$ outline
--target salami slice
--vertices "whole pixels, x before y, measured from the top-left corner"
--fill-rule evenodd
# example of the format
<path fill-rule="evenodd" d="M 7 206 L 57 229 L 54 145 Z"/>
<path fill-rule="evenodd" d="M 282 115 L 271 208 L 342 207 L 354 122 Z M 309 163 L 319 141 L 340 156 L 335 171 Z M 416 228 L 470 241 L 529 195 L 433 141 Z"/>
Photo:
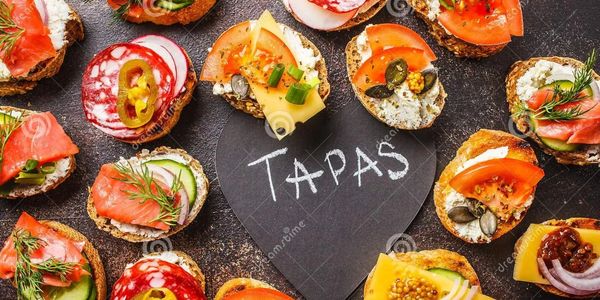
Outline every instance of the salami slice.
<path fill-rule="evenodd" d="M 87 119 L 98 128 L 108 134 L 120 139 L 134 139 L 142 135 L 160 121 L 167 112 L 175 96 L 174 90 L 175 80 L 174 75 L 166 62 L 156 53 L 150 49 L 139 45 L 127 43 L 113 45 L 96 55 L 89 64 L 83 76 L 82 89 L 82 99 L 84 111 Z M 151 122 L 139 128 L 132 129 L 127 127 L 121 122 L 117 110 L 117 103 L 119 72 L 125 63 L 134 59 L 141 59 L 147 62 L 153 70 L 153 74 L 159 89 L 158 98 L 155 104 L 155 112 Z"/>
<path fill-rule="evenodd" d="M 137 295 L 147 291 L 152 288 L 166 288 L 176 295 L 177 299 L 200 300 L 205 300 L 206 297 L 202 288 L 197 280 L 180 266 L 158 259 L 143 259 L 127 269 L 115 284 L 112 291 L 110 300 L 125 300 L 132 299 Z"/>
<path fill-rule="evenodd" d="M 308 0 L 315 4 L 333 12 L 340 13 L 346 13 L 357 9 L 364 5 L 367 0 Z"/>

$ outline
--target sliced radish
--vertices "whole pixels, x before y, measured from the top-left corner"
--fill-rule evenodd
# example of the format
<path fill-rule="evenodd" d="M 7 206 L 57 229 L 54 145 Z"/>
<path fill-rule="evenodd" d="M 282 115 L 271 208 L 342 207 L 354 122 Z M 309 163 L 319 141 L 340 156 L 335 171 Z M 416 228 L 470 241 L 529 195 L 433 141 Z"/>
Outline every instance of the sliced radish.
<path fill-rule="evenodd" d="M 48 25 L 48 14 L 46 4 L 44 0 L 34 0 L 36 7 L 39 12 L 44 25 Z"/>
<path fill-rule="evenodd" d="M 339 27 L 345 24 L 355 16 L 358 9 L 343 13 L 335 13 L 312 3 L 307 0 L 296 0 L 287 2 L 293 14 L 306 25 L 314 29 L 321 30 L 331 30 Z"/>
<path fill-rule="evenodd" d="M 148 35 L 132 40 L 132 43 L 141 45 L 154 51 L 164 59 L 172 71 L 176 81 L 175 86 L 175 91 L 182 92 L 187 78 L 187 74 L 189 70 L 189 64 L 185 51 L 173 41 L 163 36 L 157 35 Z"/>
<path fill-rule="evenodd" d="M 172 187 L 176 179 L 175 175 L 169 171 L 163 168 L 153 165 L 147 164 L 145 165 L 152 174 L 153 179 L 157 180 L 167 187 Z M 178 224 L 183 225 L 189 213 L 189 198 L 184 188 L 182 188 L 176 193 L 179 197 L 179 203 L 180 213 L 177 222 Z"/>

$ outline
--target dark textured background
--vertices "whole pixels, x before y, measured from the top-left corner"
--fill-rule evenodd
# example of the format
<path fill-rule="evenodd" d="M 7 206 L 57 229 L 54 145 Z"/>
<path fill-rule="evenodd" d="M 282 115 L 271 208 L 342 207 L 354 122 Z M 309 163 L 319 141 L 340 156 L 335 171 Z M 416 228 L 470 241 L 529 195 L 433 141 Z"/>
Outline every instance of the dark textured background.
<path fill-rule="evenodd" d="M 102 163 L 115 161 L 120 156 L 130 157 L 138 150 L 108 137 L 85 121 L 80 102 L 81 74 L 93 55 L 113 43 L 130 40 L 146 33 L 160 33 L 172 38 L 186 48 L 199 70 L 210 46 L 220 33 L 230 26 L 244 20 L 257 17 L 265 9 L 271 10 L 277 18 L 302 32 L 320 48 L 328 63 L 333 90 L 328 102 L 328 111 L 335 112 L 351 101 L 356 101 L 346 76 L 343 49 L 350 38 L 363 30 L 364 25 L 342 33 L 322 33 L 310 30 L 296 22 L 276 0 L 220 0 L 213 12 L 200 22 L 187 26 L 163 27 L 112 22 L 109 8 L 103 0 L 70 0 L 71 4 L 81 15 L 86 25 L 86 40 L 69 50 L 63 70 L 55 78 L 42 81 L 36 90 L 23 96 L 0 99 L 0 104 L 52 111 L 82 150 L 78 158 L 78 169 L 66 183 L 44 196 L 21 200 L 0 202 L 0 237 L 3 241 L 24 209 L 39 219 L 55 219 L 77 228 L 95 244 L 104 260 L 109 284 L 113 284 L 126 264 L 140 257 L 145 250 L 143 244 L 133 244 L 117 239 L 97 229 L 84 210 L 88 186 L 92 183 Z M 511 130 L 503 85 L 508 69 L 514 61 L 536 56 L 555 55 L 584 59 L 591 48 L 600 46 L 600 1 L 580 0 L 523 0 L 526 36 L 515 40 L 500 55 L 480 61 L 454 58 L 451 53 L 436 45 L 427 33 L 425 25 L 411 13 L 403 17 L 395 17 L 383 9 L 371 23 L 399 22 L 423 34 L 439 57 L 440 76 L 449 94 L 445 110 L 433 128 L 438 148 L 438 174 L 452 158 L 456 150 L 469 135 L 481 128 Z M 232 109 L 227 103 L 212 95 L 210 84 L 201 83 L 191 104 L 184 110 L 181 120 L 170 136 L 143 146 L 150 149 L 160 145 L 184 148 L 201 161 L 211 181 L 211 188 L 206 206 L 192 225 L 171 239 L 173 248 L 190 253 L 201 266 L 207 278 L 207 292 L 211 298 L 219 286 L 231 277 L 250 276 L 267 281 L 284 291 L 294 294 L 294 289 L 265 258 L 235 216 L 222 195 L 216 176 L 214 161 L 218 137 Z M 599 167 L 569 167 L 559 165 L 536 148 L 547 175 L 538 188 L 536 200 L 522 224 L 509 234 L 489 245 L 468 245 L 446 233 L 436 217 L 431 196 L 407 233 L 415 239 L 418 249 L 447 248 L 467 256 L 479 274 L 485 293 L 499 299 L 549 299 L 536 286 L 512 281 L 512 247 L 529 223 L 575 216 L 600 217 Z M 12 299 L 16 293 L 5 280 L 0 286 L 0 299 Z M 145 247 L 160 250 L 160 244 L 154 243 Z"/>

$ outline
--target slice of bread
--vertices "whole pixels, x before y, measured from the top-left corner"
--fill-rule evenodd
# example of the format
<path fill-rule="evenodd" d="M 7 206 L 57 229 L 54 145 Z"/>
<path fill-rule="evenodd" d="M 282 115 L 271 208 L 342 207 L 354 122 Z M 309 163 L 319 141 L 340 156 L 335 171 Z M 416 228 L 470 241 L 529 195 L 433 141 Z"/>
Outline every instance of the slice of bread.
<path fill-rule="evenodd" d="M 419 109 L 419 116 L 410 116 L 419 120 L 418 124 L 409 123 L 408 120 L 402 121 L 398 123 L 393 122 L 383 117 L 382 110 L 379 105 L 383 100 L 369 97 L 358 89 L 353 82 L 353 78 L 358 70 L 362 65 L 362 58 L 357 44 L 358 36 L 352 39 L 346 46 L 346 58 L 348 77 L 355 93 L 358 98 L 367 111 L 377 119 L 391 127 L 404 130 L 417 130 L 431 127 L 436 119 L 441 113 L 445 105 L 445 100 L 447 95 L 441 82 L 438 78 L 436 84 L 439 90 L 439 94 L 432 103 L 435 110 L 425 109 L 427 110 Z"/>
<path fill-rule="evenodd" d="M 185 25 L 199 20 L 211 11 L 218 0 L 195 0 L 194 3 L 189 6 L 179 10 L 171 12 L 161 10 L 160 8 L 151 8 L 143 7 L 142 13 L 138 18 L 129 14 L 125 14 L 124 17 L 127 21 L 140 24 L 141 23 L 150 22 L 159 25 L 169 25 L 180 24 Z M 118 10 L 118 6 L 112 8 Z"/>
<path fill-rule="evenodd" d="M 106 299 L 107 287 L 104 268 L 98 252 L 84 235 L 72 228 L 64 224 L 54 221 L 43 220 L 39 222 L 50 227 L 63 236 L 71 240 L 79 242 L 85 242 L 83 250 L 83 254 L 87 259 L 91 268 L 91 272 L 97 289 L 97 299 Z"/>
<path fill-rule="evenodd" d="M 56 171 L 53 173 L 46 176 L 46 181 L 41 185 L 17 185 L 7 194 L 0 194 L 0 199 L 4 198 L 9 199 L 25 198 L 48 192 L 56 188 L 66 180 L 76 170 L 76 161 L 75 156 L 70 156 L 56 161 Z M 0 112 L 10 113 L 20 113 L 24 116 L 36 113 L 35 111 L 6 106 L 0 106 Z"/>
<path fill-rule="evenodd" d="M 67 22 L 65 32 L 65 38 L 66 42 L 62 48 L 57 51 L 57 56 L 40 63 L 24 78 L 12 78 L 7 81 L 0 81 L 0 96 L 7 96 L 27 93 L 33 89 L 41 79 L 52 77 L 58 73 L 63 63 L 68 47 L 74 44 L 75 42 L 83 40 L 84 36 L 84 29 L 83 24 L 78 14 L 71 8 L 69 21 Z"/>
<path fill-rule="evenodd" d="M 482 129 L 471 136 L 458 150 L 456 156 L 446 167 L 442 172 L 434 188 L 434 200 L 437 214 L 443 226 L 453 235 L 469 243 L 486 243 L 486 241 L 478 240 L 472 240 L 461 236 L 455 227 L 455 223 L 450 219 L 446 210 L 446 189 L 449 188 L 449 181 L 457 175 L 457 171 L 465 162 L 478 156 L 488 150 L 497 148 L 507 146 L 509 151 L 507 157 L 524 161 L 537 165 L 538 161 L 535 153 L 527 141 L 524 140 L 505 132 L 492 130 Z M 512 217 L 508 220 L 504 221 L 498 218 L 497 230 L 490 240 L 496 240 L 514 228 L 522 221 L 530 206 L 523 208 L 520 219 Z"/>
<path fill-rule="evenodd" d="M 434 250 L 427 250 L 416 252 L 397 253 L 391 252 L 389 256 L 399 261 L 410 264 L 424 270 L 428 270 L 436 268 L 440 268 L 459 273 L 466 279 L 468 280 L 471 286 L 480 286 L 480 282 L 475 271 L 467 259 L 458 253 L 442 249 L 438 249 Z M 365 296 L 367 292 L 371 287 L 374 268 L 369 274 L 365 282 L 364 290 Z"/>
<path fill-rule="evenodd" d="M 544 152 L 555 157 L 558 163 L 562 164 L 579 165 L 600 164 L 600 145 L 582 145 L 578 150 L 570 152 L 556 151 L 546 146 L 532 130 L 527 116 L 523 116 L 519 117 L 515 115 L 521 102 L 517 93 L 517 82 L 530 68 L 534 67 L 537 62 L 541 60 L 545 60 L 557 63 L 566 66 L 570 66 L 575 68 L 579 68 L 583 67 L 583 63 L 575 59 L 562 57 L 540 57 L 522 61 L 518 61 L 513 64 L 506 79 L 506 89 L 507 99 L 512 117 L 518 129 L 524 133 L 537 143 Z M 594 72 L 593 76 L 596 81 L 600 81 L 600 75 Z"/>
<path fill-rule="evenodd" d="M 250 278 L 235 278 L 228 281 L 220 287 L 215 296 L 213 300 L 222 300 L 228 296 L 247 289 L 258 288 L 264 288 L 276 290 L 276 289 L 267 283 L 262 281 Z"/>
<path fill-rule="evenodd" d="M 189 267 L 191 274 L 200 284 L 204 293 L 206 293 L 206 286 L 205 277 L 201 269 L 195 261 L 187 254 L 183 252 L 179 251 L 168 251 L 176 255 Z M 144 255 L 144 258 L 155 257 L 159 256 L 164 252 L 155 252 L 148 254 Z"/>
<path fill-rule="evenodd" d="M 431 34 L 439 44 L 452 52 L 458 57 L 483 58 L 494 55 L 500 52 L 505 48 L 507 44 L 488 46 L 483 46 L 472 44 L 462 40 L 447 32 L 443 26 L 436 20 L 430 20 L 428 17 L 429 10 L 430 8 L 426 0 L 406 0 L 414 9 L 418 17 L 420 17 L 428 26 Z"/>
<path fill-rule="evenodd" d="M 382 9 L 386 6 L 387 0 L 379 0 L 367 10 L 363 12 L 358 14 L 345 24 L 341 26 L 327 31 L 331 32 L 344 30 L 349 29 L 356 26 L 361 24 L 369 20 L 373 17 Z M 286 1 L 294 1 L 292 0 L 281 0 L 283 3 L 286 9 L 298 22 L 303 23 L 291 10 L 289 6 L 286 3 Z"/>
<path fill-rule="evenodd" d="M 566 226 L 574 228 L 589 229 L 596 230 L 600 230 L 600 220 L 588 218 L 572 218 L 565 220 L 549 220 L 543 223 L 543 225 L 555 226 L 559 226 L 563 227 Z M 575 299 L 587 299 L 594 298 L 594 295 L 580 296 L 576 296 L 564 293 L 553 286 L 549 285 L 535 284 L 539 287 L 546 292 L 552 294 L 562 297 L 566 298 Z M 521 243 L 525 242 L 522 237 L 517 240 L 515 247 L 515 252 L 513 256 L 515 258 L 518 254 L 518 250 L 520 247 Z M 595 295 L 597 298 L 598 294 Z"/>
<path fill-rule="evenodd" d="M 87 205 L 87 211 L 89 215 L 94 221 L 98 228 L 109 233 L 113 236 L 119 238 L 132 242 L 144 242 L 162 239 L 175 234 L 189 226 L 199 213 L 204 204 L 208 194 L 209 187 L 209 183 L 208 179 L 204 173 L 202 165 L 185 151 L 180 149 L 174 149 L 166 147 L 159 147 L 151 152 L 145 151 L 140 152 L 134 157 L 140 160 L 145 160 L 163 155 L 176 155 L 182 157 L 195 175 L 197 182 L 197 196 L 193 207 L 190 208 L 190 211 L 184 224 L 171 227 L 169 231 L 161 233 L 155 236 L 149 236 L 138 233 L 128 232 L 121 231 L 118 227 L 111 223 L 111 219 L 103 217 L 98 214 L 94 205 L 94 200 L 91 194 L 88 198 Z"/>
<path fill-rule="evenodd" d="M 315 55 L 321 57 L 321 59 L 316 65 L 316 69 L 318 72 L 318 77 L 320 81 L 319 90 L 319 94 L 325 102 L 330 93 L 330 85 L 328 81 L 328 73 L 325 61 L 318 48 L 314 44 L 301 34 L 298 33 L 304 47 L 312 49 Z M 242 111 L 255 117 L 261 119 L 265 118 L 264 114 L 259 104 L 256 100 L 249 97 L 249 96 L 244 99 L 240 99 L 235 93 L 226 93 L 221 96 L 231 105 L 238 110 Z"/>

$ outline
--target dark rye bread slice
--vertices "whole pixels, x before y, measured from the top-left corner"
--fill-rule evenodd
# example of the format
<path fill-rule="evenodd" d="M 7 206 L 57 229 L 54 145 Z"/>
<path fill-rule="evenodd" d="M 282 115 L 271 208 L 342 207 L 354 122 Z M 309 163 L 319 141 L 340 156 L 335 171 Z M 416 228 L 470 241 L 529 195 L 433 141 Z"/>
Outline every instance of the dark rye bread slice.
<path fill-rule="evenodd" d="M 442 83 L 438 78 L 436 85 L 437 84 L 439 88 L 439 94 L 434 102 L 435 106 L 439 109 L 439 113 L 432 113 L 427 116 L 431 119 L 425 123 L 422 122 L 419 126 L 414 127 L 407 124 L 392 124 L 380 116 L 380 109 L 377 104 L 382 100 L 369 97 L 358 89 L 353 82 L 353 78 L 362 64 L 362 58 L 358 48 L 357 39 L 358 41 L 358 36 L 356 36 L 348 43 L 345 50 L 346 54 L 347 72 L 354 91 L 361 103 L 372 116 L 391 127 L 406 130 L 417 130 L 431 127 L 436 119 L 441 113 L 445 105 L 445 100 L 447 96 Z"/>
<path fill-rule="evenodd" d="M 65 173 L 63 175 L 58 177 L 48 176 L 47 180 L 41 185 L 18 185 L 7 194 L 0 193 L 0 199 L 13 199 L 30 197 L 50 191 L 56 188 L 66 180 L 76 170 L 76 161 L 75 156 L 71 156 L 64 158 L 58 162 L 57 166 L 64 166 L 64 169 L 57 169 L 57 172 Z M 24 117 L 28 115 L 36 113 L 35 111 L 6 106 L 0 106 L 0 113 L 4 112 L 9 113 L 14 112 L 18 112 L 22 113 Z"/>
<path fill-rule="evenodd" d="M 71 240 L 78 242 L 85 242 L 84 244 L 83 253 L 87 259 L 91 268 L 91 271 L 97 291 L 97 299 L 106 299 L 107 287 L 104 268 L 100 256 L 98 252 L 90 242 L 84 235 L 72 228 L 64 224 L 54 221 L 42 220 L 39 222 L 51 228 L 61 235 Z"/>
<path fill-rule="evenodd" d="M 600 230 L 600 220 L 589 218 L 572 218 L 565 220 L 549 220 L 542 223 L 544 225 L 585 229 Z M 568 294 L 561 291 L 551 285 L 535 284 L 539 287 L 546 292 L 562 297 L 566 298 L 575 299 L 585 299 L 600 297 L 600 293 L 584 296 L 577 296 Z M 521 236 L 516 242 L 514 250 L 515 252 L 513 257 L 516 257 L 521 244 L 525 242 Z M 596 253 L 599 250 L 594 249 Z"/>
<path fill-rule="evenodd" d="M 142 13 L 139 17 L 135 17 L 128 14 L 124 16 L 127 21 L 140 24 L 140 23 L 151 22 L 160 25 L 169 25 L 180 24 L 185 25 L 199 20 L 211 11 L 218 0 L 195 0 L 194 3 L 189 6 L 179 10 L 171 12 L 165 11 L 159 8 L 147 8 L 144 2 Z"/>
<path fill-rule="evenodd" d="M 318 77 L 320 81 L 319 90 L 319 94 L 323 100 L 325 102 L 330 93 L 330 85 L 328 81 L 328 73 L 325 61 L 318 48 L 314 44 L 301 34 L 298 33 L 304 47 L 312 49 L 315 55 L 321 57 L 321 59 L 316 65 L 316 69 L 318 72 Z M 249 97 L 249 96 L 244 99 L 240 99 L 235 93 L 228 93 L 221 95 L 225 100 L 236 109 L 261 119 L 265 118 L 264 114 L 257 100 Z"/>
<path fill-rule="evenodd" d="M 179 251 L 167 251 L 173 253 L 183 260 L 188 267 L 189 265 L 191 274 L 200 284 L 204 293 L 206 293 L 206 286 L 205 275 L 203 274 L 201 269 L 195 261 L 187 254 L 183 252 Z M 160 256 L 164 252 L 154 252 L 144 256 L 144 258 Z"/>
<path fill-rule="evenodd" d="M 508 147 L 508 154 L 507 158 L 511 158 L 529 162 L 535 165 L 539 165 L 535 153 L 527 141 L 505 132 L 493 130 L 482 129 L 474 134 L 459 148 L 455 157 L 446 167 L 442 172 L 434 188 L 434 201 L 437 214 L 443 226 L 453 235 L 469 243 L 485 243 L 485 240 L 474 241 L 461 237 L 458 232 L 454 227 L 454 223 L 449 217 L 445 207 L 446 197 L 444 192 L 449 186 L 449 181 L 457 175 L 457 171 L 465 162 L 478 156 L 488 150 L 506 146 Z M 505 221 L 498 219 L 498 226 L 496 231 L 490 240 L 496 240 L 514 228 L 522 221 L 530 206 L 525 208 L 518 220 L 513 217 Z M 535 194 L 535 187 L 532 193 Z"/>
<path fill-rule="evenodd" d="M 570 152 L 556 151 L 546 146 L 533 131 L 527 116 L 518 117 L 516 113 L 518 110 L 518 106 L 521 101 L 517 94 L 517 82 L 530 68 L 534 67 L 537 62 L 541 60 L 545 60 L 557 63 L 566 66 L 570 66 L 576 68 L 580 68 L 585 65 L 576 59 L 561 57 L 540 57 L 522 61 L 518 61 L 513 64 L 506 79 L 506 89 L 507 99 L 512 117 L 518 129 L 536 142 L 544 152 L 555 157 L 558 163 L 569 165 L 579 165 L 600 164 L 600 145 L 581 145 L 578 150 Z M 593 76 L 596 81 L 600 80 L 600 76 L 594 71 Z"/>
<path fill-rule="evenodd" d="M 247 289 L 260 288 L 264 288 L 276 290 L 274 287 L 262 281 L 250 278 L 235 278 L 228 281 L 221 286 L 215 295 L 214 300 L 222 300 L 228 296 L 232 295 L 236 293 Z"/>
<path fill-rule="evenodd" d="M 441 24 L 436 20 L 433 21 L 428 18 L 429 6 L 425 0 L 406 0 L 414 9 L 418 17 L 420 17 L 428 26 L 431 34 L 441 46 L 443 46 L 452 52 L 458 57 L 483 58 L 494 55 L 500 52 L 505 48 L 507 44 L 488 46 L 482 46 L 469 43 L 462 40 L 447 32 Z"/>
<path fill-rule="evenodd" d="M 429 270 L 435 268 L 440 268 L 456 272 L 458 273 L 468 280 L 471 286 L 480 286 L 480 282 L 476 273 L 476 272 L 466 258 L 458 253 L 442 249 L 437 249 L 435 250 L 425 250 L 417 252 L 395 253 L 393 252 L 388 255 L 398 261 L 409 264 L 424 270 Z M 364 293 L 365 299 L 371 287 L 372 279 L 374 272 L 374 268 L 369 274 L 365 282 Z"/>
<path fill-rule="evenodd" d="M 352 28 L 353 27 L 361 24 L 369 20 L 373 17 L 382 9 L 386 6 L 387 0 L 380 0 L 377 2 L 366 11 L 360 13 L 343 25 L 339 27 L 329 30 L 325 30 L 329 32 L 339 31 Z M 282 0 L 286 9 L 298 22 L 303 23 L 291 10 L 285 3 L 286 0 Z M 294 1 L 290 0 L 288 1 Z"/>
<path fill-rule="evenodd" d="M 197 196 L 193 207 L 190 208 L 190 211 L 183 225 L 178 224 L 170 228 L 170 230 L 155 237 L 148 237 L 140 234 L 124 232 L 111 223 L 111 219 L 103 217 L 98 214 L 94 205 L 94 200 L 90 192 L 87 203 L 87 211 L 89 216 L 96 224 L 98 228 L 109 233 L 114 237 L 126 240 L 130 242 L 144 242 L 158 240 L 168 237 L 177 233 L 184 229 L 191 224 L 199 213 L 205 202 L 208 194 L 209 187 L 209 183 L 208 179 L 204 173 L 202 165 L 185 151 L 180 149 L 174 149 L 164 146 L 147 153 L 140 152 L 135 156 L 139 159 L 145 159 L 167 154 L 171 154 L 178 155 L 184 158 L 188 165 L 191 169 L 195 176 L 199 177 L 204 186 L 197 186 Z"/>
<path fill-rule="evenodd" d="M 62 65 L 68 48 L 76 42 L 84 39 L 84 30 L 83 23 L 77 13 L 71 8 L 70 18 L 66 25 L 65 34 L 66 43 L 61 49 L 57 51 L 57 56 L 55 57 L 40 63 L 24 78 L 12 78 L 8 81 L 0 81 L 0 96 L 7 96 L 27 93 L 27 92 L 32 90 L 37 84 L 39 80 L 52 77 L 58 73 Z"/>

